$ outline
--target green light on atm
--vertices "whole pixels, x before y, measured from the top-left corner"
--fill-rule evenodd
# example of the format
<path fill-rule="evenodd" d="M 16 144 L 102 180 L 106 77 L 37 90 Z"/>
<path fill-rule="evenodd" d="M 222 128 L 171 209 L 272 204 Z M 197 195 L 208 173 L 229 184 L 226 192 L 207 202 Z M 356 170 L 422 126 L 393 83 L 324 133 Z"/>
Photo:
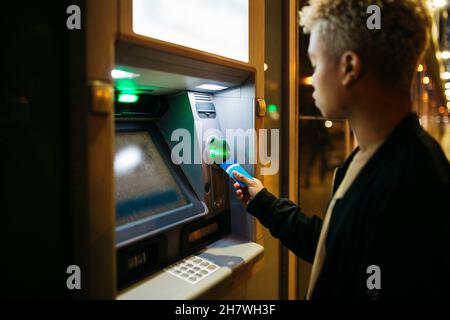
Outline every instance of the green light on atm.
<path fill-rule="evenodd" d="M 211 152 L 210 150 L 210 155 L 212 158 L 217 157 L 223 157 L 227 155 L 228 154 L 224 152 L 219 150 L 212 150 Z"/>
<path fill-rule="evenodd" d="M 218 140 L 213 141 L 209 147 L 209 156 L 213 159 L 217 160 L 221 159 L 221 161 L 225 161 L 228 157 L 228 152 L 226 142 L 222 140 L 216 139 Z"/>
<path fill-rule="evenodd" d="M 273 104 L 271 104 L 267 107 L 267 111 L 270 113 L 272 113 L 277 112 L 278 108 L 277 105 Z"/>
<path fill-rule="evenodd" d="M 215 146 L 211 146 L 209 150 L 210 157 L 213 158 L 221 156 L 221 151 L 216 149 Z"/>
<path fill-rule="evenodd" d="M 123 103 L 134 103 L 138 101 L 139 97 L 138 95 L 132 94 L 119 94 L 118 98 L 118 102 Z"/>

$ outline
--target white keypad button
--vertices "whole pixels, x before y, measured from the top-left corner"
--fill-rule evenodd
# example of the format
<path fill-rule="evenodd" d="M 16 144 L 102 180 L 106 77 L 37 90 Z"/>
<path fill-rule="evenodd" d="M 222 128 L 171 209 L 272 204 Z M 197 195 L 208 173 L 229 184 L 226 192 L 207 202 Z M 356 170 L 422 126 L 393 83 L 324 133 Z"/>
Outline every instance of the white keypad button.
<path fill-rule="evenodd" d="M 220 267 L 207 259 L 196 256 L 191 256 L 177 262 L 165 269 L 165 271 L 179 278 L 192 284 L 194 284 L 201 280 L 202 280 L 214 272 L 220 269 Z"/>

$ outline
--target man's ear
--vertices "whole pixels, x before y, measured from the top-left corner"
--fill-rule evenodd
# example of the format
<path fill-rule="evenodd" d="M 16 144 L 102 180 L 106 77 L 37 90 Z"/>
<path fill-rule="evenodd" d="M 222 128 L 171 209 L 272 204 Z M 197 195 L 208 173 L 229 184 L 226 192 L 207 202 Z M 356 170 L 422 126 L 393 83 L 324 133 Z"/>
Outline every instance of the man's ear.
<path fill-rule="evenodd" d="M 361 76 L 361 72 L 362 66 L 361 59 L 359 55 L 352 51 L 347 51 L 342 54 L 340 63 L 341 81 L 342 85 L 347 86 L 351 85 Z"/>

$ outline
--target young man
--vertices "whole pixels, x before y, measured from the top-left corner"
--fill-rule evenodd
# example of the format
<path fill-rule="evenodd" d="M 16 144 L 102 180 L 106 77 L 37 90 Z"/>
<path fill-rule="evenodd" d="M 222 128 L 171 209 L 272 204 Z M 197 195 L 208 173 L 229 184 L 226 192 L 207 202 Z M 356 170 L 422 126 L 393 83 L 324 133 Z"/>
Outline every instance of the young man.
<path fill-rule="evenodd" d="M 313 264 L 307 299 L 353 298 L 362 299 L 378 299 L 450 296 L 450 209 L 448 199 L 450 195 L 450 165 L 438 143 L 421 128 L 416 114 L 411 111 L 410 86 L 418 64 L 427 44 L 431 18 L 423 0 L 311 0 L 309 5 L 302 10 L 300 20 L 306 32 L 310 33 L 309 55 L 314 69 L 312 80 L 315 102 L 325 117 L 347 119 L 360 145 L 336 172 L 332 197 L 323 221 L 316 216 L 306 216 L 297 205 L 286 199 L 276 199 L 257 179 L 251 180 L 237 174 L 235 178 L 247 184 L 248 189 L 243 190 L 235 183 L 237 196 L 271 233 L 298 256 Z M 368 5 L 377 4 L 381 9 L 381 30 L 371 30 L 366 27 Z"/>

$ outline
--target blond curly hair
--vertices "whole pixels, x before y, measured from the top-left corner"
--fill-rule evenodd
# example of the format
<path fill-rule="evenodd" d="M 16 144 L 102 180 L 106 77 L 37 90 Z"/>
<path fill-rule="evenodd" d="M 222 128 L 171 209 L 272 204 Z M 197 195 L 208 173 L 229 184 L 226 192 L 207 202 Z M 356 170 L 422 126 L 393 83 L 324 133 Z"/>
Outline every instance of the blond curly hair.
<path fill-rule="evenodd" d="M 314 26 L 318 24 L 320 34 L 332 56 L 338 57 L 347 50 L 356 51 L 373 71 L 379 75 L 382 81 L 400 83 L 409 86 L 418 63 L 426 49 L 430 38 L 431 18 L 430 9 L 425 0 L 310 0 L 309 5 L 304 7 L 299 14 L 299 21 L 305 32 L 309 34 Z M 371 5 L 377 5 L 381 10 L 381 29 L 370 30 L 365 23 L 370 16 L 367 12 L 367 8 Z"/>

